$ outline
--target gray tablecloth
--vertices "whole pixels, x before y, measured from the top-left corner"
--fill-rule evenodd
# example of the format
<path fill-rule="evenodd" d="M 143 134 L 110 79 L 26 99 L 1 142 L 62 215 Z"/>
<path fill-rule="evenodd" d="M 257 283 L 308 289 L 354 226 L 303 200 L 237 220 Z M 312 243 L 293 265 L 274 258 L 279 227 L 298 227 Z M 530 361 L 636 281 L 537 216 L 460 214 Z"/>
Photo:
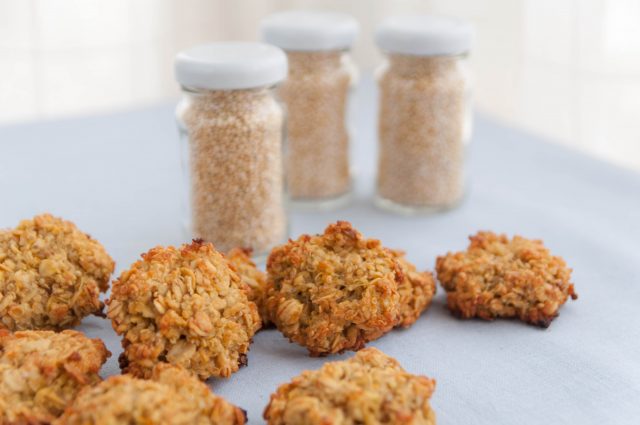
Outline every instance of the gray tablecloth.
<path fill-rule="evenodd" d="M 371 202 L 375 169 L 374 98 L 370 87 L 360 91 L 354 161 L 358 175 L 354 203 L 341 211 L 291 214 L 291 236 L 306 232 L 320 232 L 331 220 L 349 220 L 367 236 L 380 238 L 387 246 L 405 249 L 420 268 L 433 269 L 436 255 L 466 247 L 468 234 L 485 229 L 543 239 L 553 252 L 564 257 L 572 268 L 579 300 L 565 305 L 549 329 L 542 330 L 514 321 L 461 321 L 452 317 L 444 307 L 444 293 L 440 290 L 431 308 L 408 330 L 392 332 L 372 344 L 395 357 L 410 371 L 436 378 L 437 388 L 432 401 L 440 424 L 640 424 L 640 176 L 539 140 L 479 116 L 470 153 L 470 191 L 466 202 L 458 209 L 445 214 L 410 218 L 396 216 L 373 209 Z M 152 245 L 182 243 L 180 202 L 182 185 L 172 105 L 161 105 L 114 115 L 0 128 L 0 227 L 13 226 L 20 220 L 45 210 L 72 220 L 103 243 L 117 262 L 119 273 Z M 349 354 L 324 359 L 310 358 L 302 348 L 287 342 L 276 330 L 259 332 L 249 354 L 249 365 L 227 380 L 211 380 L 213 390 L 248 410 L 251 423 L 261 423 L 261 413 L 275 387 L 306 369 L 317 368 L 326 361 L 347 358 Z M 80 328 L 90 335 L 103 338 L 113 355 L 103 370 L 104 375 L 116 374 L 120 343 L 107 321 L 89 317 Z"/>

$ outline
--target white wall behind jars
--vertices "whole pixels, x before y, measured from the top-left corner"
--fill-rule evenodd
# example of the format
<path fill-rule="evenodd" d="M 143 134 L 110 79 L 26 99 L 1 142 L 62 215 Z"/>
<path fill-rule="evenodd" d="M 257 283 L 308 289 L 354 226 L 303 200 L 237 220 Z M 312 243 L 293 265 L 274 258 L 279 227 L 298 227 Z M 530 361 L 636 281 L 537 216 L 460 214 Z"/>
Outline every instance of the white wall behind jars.
<path fill-rule="evenodd" d="M 213 40 L 234 39 L 251 40 L 257 38 L 257 24 L 262 16 L 272 11 L 291 7 L 337 9 L 353 14 L 361 23 L 363 32 L 353 55 L 364 70 L 371 70 L 381 59 L 370 38 L 375 24 L 386 16 L 397 13 L 440 13 L 458 16 L 471 20 L 478 30 L 473 60 L 476 77 L 476 103 L 479 110 L 512 125 L 519 126 L 618 163 L 640 169 L 640 6 L 639 0 L 108 0 L 0 0 L 0 124 L 98 113 L 152 103 L 176 97 L 178 91 L 171 72 L 174 53 L 191 44 Z"/>

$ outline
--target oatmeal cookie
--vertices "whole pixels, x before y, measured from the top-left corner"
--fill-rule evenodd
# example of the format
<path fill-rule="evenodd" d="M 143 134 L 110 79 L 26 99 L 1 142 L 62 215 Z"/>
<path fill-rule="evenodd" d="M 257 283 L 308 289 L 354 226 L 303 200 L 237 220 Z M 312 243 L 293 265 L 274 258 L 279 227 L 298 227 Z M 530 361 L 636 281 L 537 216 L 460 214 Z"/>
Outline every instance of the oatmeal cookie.
<path fill-rule="evenodd" d="M 13 331 L 35 329 L 58 330 L 78 325 L 82 318 L 90 314 L 102 314 L 103 305 L 99 298 L 100 292 L 106 292 L 115 264 L 102 245 L 80 230 L 72 223 L 46 214 L 21 222 L 15 229 L 0 230 L 0 327 Z"/>
<path fill-rule="evenodd" d="M 227 253 L 227 259 L 233 267 L 247 287 L 247 295 L 248 299 L 256 304 L 262 321 L 262 328 L 267 327 L 270 323 L 265 304 L 266 290 L 266 274 L 257 268 L 255 263 L 251 259 L 251 250 L 238 248 L 234 248 Z"/>
<path fill-rule="evenodd" d="M 266 304 L 271 319 L 281 332 L 292 341 L 307 347 L 311 354 L 315 356 L 360 349 L 369 341 L 376 339 L 394 327 L 398 321 L 400 296 L 397 287 L 404 280 L 401 268 L 390 251 L 382 247 L 379 240 L 366 239 L 347 222 L 338 222 L 327 227 L 323 235 L 311 236 L 305 235 L 273 250 L 267 260 L 268 283 Z"/>
<path fill-rule="evenodd" d="M 449 253 L 437 259 L 436 267 L 438 279 L 447 293 L 447 302 L 450 310 L 462 318 L 478 317 L 487 320 L 498 318 L 518 318 L 524 322 L 543 327 L 548 327 L 568 298 L 577 299 L 573 284 L 570 283 L 571 270 L 561 257 L 553 256 L 540 240 L 529 240 L 519 236 L 509 239 L 504 235 L 497 235 L 491 232 L 481 232 L 469 238 L 470 244 L 466 252 Z"/>
<path fill-rule="evenodd" d="M 108 315 L 116 332 L 123 337 L 124 352 L 120 358 L 123 371 L 139 377 L 148 377 L 155 363 L 166 362 L 182 366 L 204 379 L 211 377 L 228 377 L 246 362 L 246 354 L 253 336 L 260 327 L 260 320 L 256 305 L 247 298 L 240 277 L 232 270 L 227 261 L 211 244 L 196 240 L 191 244 L 180 247 L 156 247 L 147 252 L 113 283 L 111 296 L 108 302 Z"/>
<path fill-rule="evenodd" d="M 85 389 L 53 425 L 109 425 L 113 424 L 168 425 L 240 425 L 246 422 L 244 411 L 213 394 L 206 385 L 181 367 L 160 363 L 153 368 L 148 381 L 125 375 L 113 376 L 94 387 Z"/>
<path fill-rule="evenodd" d="M 399 316 L 397 326 L 404 327 L 408 327 L 414 323 L 429 306 L 436 291 L 436 287 L 435 280 L 432 273 L 428 272 L 419 272 L 414 265 L 407 260 L 403 251 L 397 250 L 391 250 L 400 266 L 403 273 L 403 279 L 398 288 L 400 299 Z"/>
<path fill-rule="evenodd" d="M 50 331 L 19 331 L 13 334 L 6 330 L 0 330 L 0 424 L 47 424 L 60 415 L 68 404 L 73 400 L 83 387 L 97 384 L 101 379 L 98 373 L 101 367 L 110 355 L 101 340 L 88 338 L 79 332 L 68 330 L 57 333 Z"/>
<path fill-rule="evenodd" d="M 396 360 L 373 348 L 367 348 L 360 351 L 349 360 L 325 363 L 319 370 L 304 372 L 287 384 L 281 385 L 271 397 L 263 415 L 268 425 L 345 425 L 368 424 L 398 424 L 435 425 L 435 414 L 429 404 L 429 400 L 435 388 L 435 381 L 424 376 L 413 375 L 405 371 Z"/>

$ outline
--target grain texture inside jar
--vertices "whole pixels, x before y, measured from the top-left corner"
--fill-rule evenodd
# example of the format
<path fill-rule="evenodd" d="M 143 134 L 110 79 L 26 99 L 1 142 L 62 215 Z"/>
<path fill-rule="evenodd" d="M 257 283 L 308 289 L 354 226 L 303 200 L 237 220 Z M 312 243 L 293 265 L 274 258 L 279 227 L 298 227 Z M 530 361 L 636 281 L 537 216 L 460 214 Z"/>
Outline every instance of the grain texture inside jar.
<path fill-rule="evenodd" d="M 345 64 L 343 51 L 317 52 L 302 52 L 291 51 L 287 52 L 289 62 L 289 75 L 279 92 L 288 109 L 288 153 L 286 161 L 289 193 L 293 200 L 311 200 L 331 198 L 345 194 L 350 188 L 349 151 L 349 136 L 346 121 L 349 93 L 352 77 L 349 67 Z"/>
<path fill-rule="evenodd" d="M 251 248 L 256 252 L 263 252 L 286 238 L 286 219 L 283 204 L 283 173 L 281 160 L 283 116 L 282 109 L 266 88 L 249 90 L 209 91 L 194 97 L 183 118 L 189 131 L 191 178 L 192 228 L 194 236 L 214 242 L 218 249 L 225 251 L 238 246 Z"/>
<path fill-rule="evenodd" d="M 380 147 L 378 181 L 378 196 L 399 204 L 420 207 L 424 206 L 437 208 L 452 206 L 462 198 L 464 187 L 464 144 L 463 140 L 467 81 L 463 64 L 458 57 L 426 57 L 396 54 L 390 54 L 389 65 L 379 80 L 380 94 L 379 137 Z"/>

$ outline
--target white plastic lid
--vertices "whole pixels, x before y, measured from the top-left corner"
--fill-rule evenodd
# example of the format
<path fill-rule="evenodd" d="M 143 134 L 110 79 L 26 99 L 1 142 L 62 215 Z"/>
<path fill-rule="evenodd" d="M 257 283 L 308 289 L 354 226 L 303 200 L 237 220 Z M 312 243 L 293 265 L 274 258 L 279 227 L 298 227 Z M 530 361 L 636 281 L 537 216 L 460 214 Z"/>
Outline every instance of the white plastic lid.
<path fill-rule="evenodd" d="M 312 11 L 300 11 L 292 10 L 272 14 L 262 20 L 261 27 L 262 40 L 286 50 L 297 51 L 316 51 L 348 49 L 352 46 L 358 33 L 359 27 L 358 22 L 350 15 L 334 12 Z"/>
<path fill-rule="evenodd" d="M 392 17 L 385 20 L 378 26 L 375 36 L 377 45 L 383 50 L 395 53 L 426 56 L 451 55 L 456 55 L 469 52 L 473 36 L 473 30 L 470 24 L 464 21 L 452 18 L 427 15 L 408 15 Z"/>
<path fill-rule="evenodd" d="M 195 46 L 178 53 L 175 60 L 175 72 L 176 80 L 183 86 L 197 88 L 217 90 L 246 89 L 273 85 L 283 80 L 287 74 L 287 62 L 286 55 L 280 48 L 262 43 L 242 42 L 220 42 Z"/>

